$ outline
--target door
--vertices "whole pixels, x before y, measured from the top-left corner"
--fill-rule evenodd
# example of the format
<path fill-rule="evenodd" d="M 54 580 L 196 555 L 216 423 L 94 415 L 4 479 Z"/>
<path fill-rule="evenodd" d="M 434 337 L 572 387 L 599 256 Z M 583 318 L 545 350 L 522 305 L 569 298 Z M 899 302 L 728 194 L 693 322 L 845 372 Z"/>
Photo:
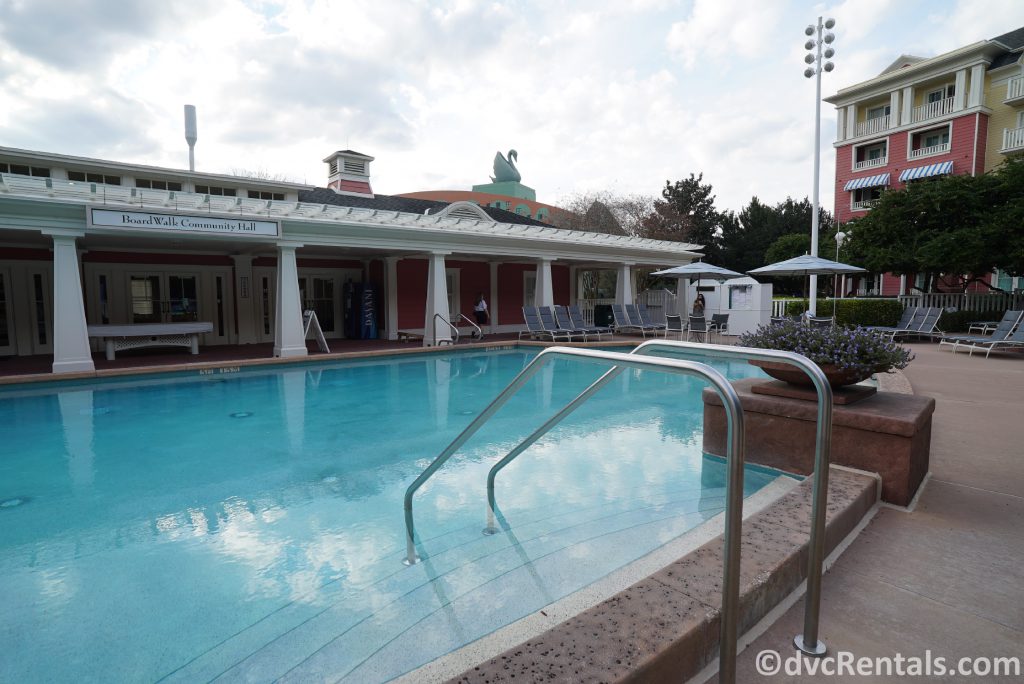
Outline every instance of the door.
<path fill-rule="evenodd" d="M 52 288 L 53 277 L 52 266 L 44 268 L 30 269 L 27 274 L 29 286 L 28 290 L 31 318 L 32 354 L 52 353 L 53 349 L 52 340 Z"/>
<path fill-rule="evenodd" d="M 308 275 L 299 278 L 300 297 L 303 311 L 314 310 L 325 337 L 340 337 L 341 305 L 341 299 L 338 295 L 337 281 L 333 276 L 317 275 Z"/>
<path fill-rule="evenodd" d="M 0 269 L 0 356 L 12 355 L 16 353 L 13 323 L 13 305 L 11 297 L 12 290 L 10 276 L 8 270 Z"/>
<path fill-rule="evenodd" d="M 134 324 L 171 322 L 172 323 L 200 321 L 199 300 L 199 276 L 194 273 L 133 273 L 128 275 L 129 309 L 130 322 Z"/>
<path fill-rule="evenodd" d="M 253 274 L 254 287 L 252 300 L 254 308 L 254 320 L 258 342 L 273 342 L 275 335 L 276 278 L 275 269 L 253 267 Z"/>

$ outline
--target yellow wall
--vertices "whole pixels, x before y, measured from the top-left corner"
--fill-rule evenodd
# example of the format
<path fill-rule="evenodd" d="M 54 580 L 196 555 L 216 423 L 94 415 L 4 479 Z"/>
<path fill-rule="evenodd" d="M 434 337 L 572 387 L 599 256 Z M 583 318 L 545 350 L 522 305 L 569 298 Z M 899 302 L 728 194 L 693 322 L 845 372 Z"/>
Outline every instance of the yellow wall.
<path fill-rule="evenodd" d="M 1021 75 L 1021 69 L 1004 69 L 994 80 L 991 75 L 986 75 L 984 102 L 985 106 L 992 110 L 988 123 L 988 131 L 984 171 L 988 171 L 998 166 L 1007 156 L 999 152 L 1002 145 L 1003 133 L 1004 129 L 1017 127 L 1017 113 L 1024 110 L 1024 104 L 1010 105 L 1004 104 L 1007 92 L 1007 83 L 1010 77 Z"/>

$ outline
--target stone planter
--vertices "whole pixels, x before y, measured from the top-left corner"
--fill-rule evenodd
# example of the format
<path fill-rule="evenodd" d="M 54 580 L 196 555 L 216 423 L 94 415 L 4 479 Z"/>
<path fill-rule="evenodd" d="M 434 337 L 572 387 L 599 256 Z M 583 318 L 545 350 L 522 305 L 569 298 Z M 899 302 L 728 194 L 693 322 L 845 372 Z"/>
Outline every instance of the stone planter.
<path fill-rule="evenodd" d="M 749 363 L 760 368 L 771 377 L 790 384 L 809 388 L 814 386 L 810 377 L 800 369 L 788 364 L 776 362 L 751 360 Z M 875 372 L 884 372 L 886 368 L 881 368 L 865 373 L 840 369 L 835 365 L 831 364 L 819 365 L 830 385 L 834 388 L 855 384 L 868 378 Z"/>

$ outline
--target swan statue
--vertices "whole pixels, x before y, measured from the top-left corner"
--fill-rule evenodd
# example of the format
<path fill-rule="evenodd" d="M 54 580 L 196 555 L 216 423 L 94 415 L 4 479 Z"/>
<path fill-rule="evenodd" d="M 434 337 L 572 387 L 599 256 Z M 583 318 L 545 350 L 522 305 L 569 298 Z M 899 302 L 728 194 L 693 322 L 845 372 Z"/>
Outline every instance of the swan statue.
<path fill-rule="evenodd" d="M 494 175 L 491 178 L 492 182 L 521 182 L 521 177 L 512 160 L 518 161 L 518 152 L 514 149 L 509 150 L 507 158 L 498 151 L 494 159 L 493 168 Z"/>

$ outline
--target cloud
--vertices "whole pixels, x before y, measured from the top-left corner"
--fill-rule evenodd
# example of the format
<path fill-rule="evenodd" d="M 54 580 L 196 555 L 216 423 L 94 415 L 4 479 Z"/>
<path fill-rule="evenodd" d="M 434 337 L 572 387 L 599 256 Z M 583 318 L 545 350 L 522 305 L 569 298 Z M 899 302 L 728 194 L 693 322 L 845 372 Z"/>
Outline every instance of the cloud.
<path fill-rule="evenodd" d="M 776 30 L 781 18 L 781 5 L 773 3 L 752 3 L 741 0 L 695 0 L 690 18 L 671 24 L 666 41 L 669 51 L 680 58 L 687 70 L 695 68 L 699 63 L 711 68 L 714 61 L 736 54 L 749 57 L 757 55 L 776 39 Z"/>

